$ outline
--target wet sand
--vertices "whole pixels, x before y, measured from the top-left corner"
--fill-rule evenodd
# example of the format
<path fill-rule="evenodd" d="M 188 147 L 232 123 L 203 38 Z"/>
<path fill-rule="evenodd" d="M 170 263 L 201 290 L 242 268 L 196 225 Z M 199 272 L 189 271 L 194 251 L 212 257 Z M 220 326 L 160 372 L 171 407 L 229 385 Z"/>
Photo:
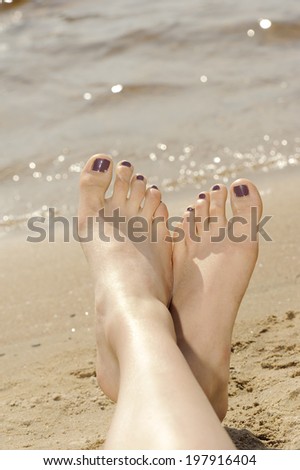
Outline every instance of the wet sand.
<path fill-rule="evenodd" d="M 1 304 L 0 311 L 1 327 L 0 354 L 1 374 L 0 397 L 0 449 L 99 449 L 104 442 L 114 407 L 97 386 L 95 375 L 95 345 L 93 323 L 93 294 L 87 266 L 78 244 L 53 243 L 31 244 L 25 242 L 23 232 L 1 240 L 0 260 L 1 264 Z M 256 175 L 255 180 L 264 193 L 265 214 L 275 215 L 267 226 L 274 241 L 270 243 L 263 242 L 257 267 L 242 305 L 234 333 L 231 373 L 229 409 L 225 424 L 240 449 L 300 449 L 300 356 L 299 337 L 300 325 L 299 204 L 300 200 L 299 167 L 292 171 L 284 170 L 271 175 Z M 172 212 L 177 204 L 181 210 L 194 192 L 192 188 L 176 201 L 174 194 L 168 197 Z"/>

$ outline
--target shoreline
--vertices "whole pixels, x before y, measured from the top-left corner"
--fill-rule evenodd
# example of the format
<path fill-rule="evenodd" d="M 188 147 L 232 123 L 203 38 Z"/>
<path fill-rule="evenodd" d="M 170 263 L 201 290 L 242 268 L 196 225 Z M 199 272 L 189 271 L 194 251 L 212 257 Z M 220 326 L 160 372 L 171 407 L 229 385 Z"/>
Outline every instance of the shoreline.
<path fill-rule="evenodd" d="M 78 243 L 53 243 L 29 244 L 24 241 L 24 233 L 6 235 L 2 238 L 0 256 L 3 268 L 1 278 L 3 293 L 0 314 L 2 326 L 0 356 L 3 373 L 0 391 L 2 437 L 1 449 L 99 449 L 104 441 L 114 406 L 98 388 L 95 376 L 95 347 L 93 309 L 93 292 L 87 266 Z M 241 307 L 234 332 L 229 405 L 229 410 L 224 424 L 229 428 L 238 447 L 247 449 L 260 448 L 300 449 L 300 426 L 294 411 L 300 408 L 300 390 L 296 383 L 300 373 L 300 354 L 297 334 L 300 318 L 300 276 L 298 234 L 300 230 L 299 212 L 300 190 L 298 186 L 300 168 L 275 171 L 272 175 L 252 172 L 244 176 L 252 178 L 263 192 L 264 213 L 273 215 L 269 228 L 274 241 L 270 243 L 262 242 L 258 263 Z M 191 187 L 180 192 L 165 195 L 171 213 L 182 211 L 195 195 L 195 188 Z"/>

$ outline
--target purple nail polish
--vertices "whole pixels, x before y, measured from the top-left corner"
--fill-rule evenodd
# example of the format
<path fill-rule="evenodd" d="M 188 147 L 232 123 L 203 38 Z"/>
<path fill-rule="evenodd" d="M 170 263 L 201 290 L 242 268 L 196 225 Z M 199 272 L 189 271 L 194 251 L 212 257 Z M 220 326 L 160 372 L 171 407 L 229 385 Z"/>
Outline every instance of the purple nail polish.
<path fill-rule="evenodd" d="M 214 185 L 212 189 L 213 191 L 220 190 L 220 186 L 218 185 Z"/>
<path fill-rule="evenodd" d="M 239 185 L 234 187 L 234 192 L 237 197 L 249 196 L 249 189 L 247 185 Z"/>
<path fill-rule="evenodd" d="M 102 172 L 106 172 L 109 168 L 110 165 L 110 161 L 106 159 L 98 158 L 94 161 L 92 168 L 93 171 Z"/>
<path fill-rule="evenodd" d="M 152 189 L 154 189 L 158 190 L 158 187 L 156 185 L 152 185 L 151 188 Z"/>
<path fill-rule="evenodd" d="M 188 207 L 187 210 L 188 211 L 192 212 L 193 210 L 194 212 L 194 208 L 190 207 Z"/>
<path fill-rule="evenodd" d="M 122 167 L 123 166 L 130 167 L 132 166 L 130 162 L 126 161 L 125 161 L 121 162 Z"/>
<path fill-rule="evenodd" d="M 144 180 L 144 176 L 142 175 L 138 175 L 137 174 L 136 179 L 139 180 L 143 181 Z"/>
<path fill-rule="evenodd" d="M 200 199 L 205 199 L 206 197 L 207 196 L 203 193 L 200 193 L 198 197 Z"/>

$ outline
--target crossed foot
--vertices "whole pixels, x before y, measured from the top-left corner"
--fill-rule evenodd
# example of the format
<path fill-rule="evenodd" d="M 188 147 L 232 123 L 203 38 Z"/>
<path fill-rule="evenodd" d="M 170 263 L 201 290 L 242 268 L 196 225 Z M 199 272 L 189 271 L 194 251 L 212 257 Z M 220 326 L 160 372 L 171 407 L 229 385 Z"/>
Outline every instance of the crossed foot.
<path fill-rule="evenodd" d="M 92 271 L 95 288 L 97 354 L 97 378 L 102 389 L 112 400 L 117 401 L 120 381 L 120 364 L 118 350 L 125 332 L 134 331 L 133 325 L 138 322 L 146 327 L 150 309 L 156 322 L 156 311 L 160 312 L 157 321 L 162 322 L 176 341 L 190 368 L 221 421 L 227 412 L 227 392 L 232 331 L 239 306 L 245 292 L 257 259 L 258 245 L 257 240 L 251 240 L 251 207 L 256 208 L 258 221 L 262 212 L 262 202 L 257 189 L 249 180 L 239 179 L 230 186 L 230 199 L 233 216 L 241 217 L 235 227 L 234 236 L 248 235 L 241 244 L 226 236 L 216 243 L 211 240 L 228 227 L 225 210 L 228 189 L 223 185 L 216 185 L 208 192 L 201 193 L 198 199 L 183 215 L 183 220 L 178 229 L 183 236 L 172 244 L 166 224 L 168 217 L 167 207 L 161 200 L 161 193 L 154 185 L 146 190 L 146 178 L 141 175 L 133 175 L 133 166 L 128 162 L 122 161 L 116 165 L 113 195 L 105 199 L 105 194 L 111 182 L 113 171 L 113 163 L 110 157 L 105 155 L 95 155 L 89 159 L 82 172 L 80 184 L 79 235 L 85 238 L 90 221 L 97 221 L 94 227 L 95 234 L 90 241 L 81 244 Z M 122 219 L 117 235 L 115 220 L 109 219 L 117 208 Z M 132 236 L 132 216 L 140 227 L 140 234 Z M 189 219 L 195 221 L 195 234 L 201 237 L 201 243 L 191 234 Z M 98 234 L 99 227 L 106 240 Z"/>

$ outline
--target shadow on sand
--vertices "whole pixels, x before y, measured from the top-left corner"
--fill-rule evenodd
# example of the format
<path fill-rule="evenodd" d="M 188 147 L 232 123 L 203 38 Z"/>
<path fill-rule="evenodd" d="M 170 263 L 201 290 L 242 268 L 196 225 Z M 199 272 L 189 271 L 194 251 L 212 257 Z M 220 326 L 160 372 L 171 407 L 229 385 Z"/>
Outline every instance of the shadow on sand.
<path fill-rule="evenodd" d="M 270 450 L 270 448 L 265 445 L 262 441 L 249 431 L 246 429 L 238 429 L 225 427 L 226 431 L 227 431 L 238 450 Z"/>

